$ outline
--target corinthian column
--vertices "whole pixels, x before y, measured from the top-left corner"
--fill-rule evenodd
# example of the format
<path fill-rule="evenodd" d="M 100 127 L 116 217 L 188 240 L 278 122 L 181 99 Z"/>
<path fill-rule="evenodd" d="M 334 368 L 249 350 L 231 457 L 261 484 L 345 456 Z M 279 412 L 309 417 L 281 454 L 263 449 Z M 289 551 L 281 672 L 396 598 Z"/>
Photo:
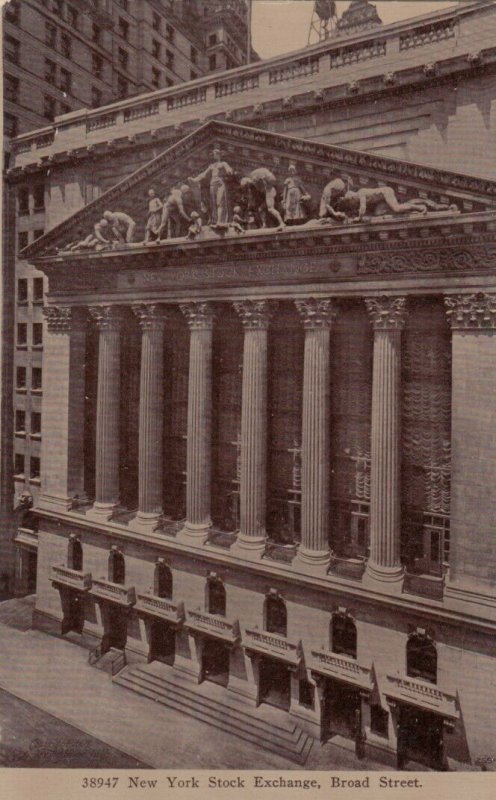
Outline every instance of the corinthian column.
<path fill-rule="evenodd" d="M 187 448 L 186 522 L 180 536 L 204 540 L 211 525 L 211 424 L 212 402 L 212 345 L 214 313 L 209 303 L 187 303 L 180 306 L 190 329 L 190 345 L 188 399 Z"/>
<path fill-rule="evenodd" d="M 162 513 L 163 474 L 163 360 L 165 316 L 161 307 L 156 305 L 135 305 L 133 310 L 141 329 L 141 357 L 140 380 L 139 423 L 138 513 L 130 525 L 151 532 L 157 527 Z"/>
<path fill-rule="evenodd" d="M 119 501 L 119 421 L 120 411 L 121 327 L 123 319 L 121 308 L 113 306 L 96 306 L 89 309 L 99 332 L 96 440 L 95 501 L 89 514 L 100 519 L 110 519 Z"/>
<path fill-rule="evenodd" d="M 330 396 L 330 328 L 336 314 L 330 299 L 296 301 L 296 306 L 302 318 L 305 330 L 302 437 L 302 482 L 301 541 L 297 559 L 301 568 L 308 569 L 325 567 L 330 559 L 328 540 L 329 494 L 329 436 Z"/>
<path fill-rule="evenodd" d="M 240 499 L 240 528 L 234 550 L 240 550 L 244 556 L 258 558 L 264 552 L 266 539 L 265 521 L 266 517 L 267 422 L 267 352 L 269 317 L 269 304 L 266 300 L 256 301 L 234 302 L 234 307 L 241 319 L 244 330 L 243 370 L 242 383 Z"/>
<path fill-rule="evenodd" d="M 383 297 L 365 299 L 374 329 L 372 404 L 371 449 L 370 555 L 367 566 L 367 576 L 376 580 L 401 585 L 403 570 L 400 559 L 401 494 L 400 459 L 400 414 L 401 336 L 406 314 L 404 297 Z"/>

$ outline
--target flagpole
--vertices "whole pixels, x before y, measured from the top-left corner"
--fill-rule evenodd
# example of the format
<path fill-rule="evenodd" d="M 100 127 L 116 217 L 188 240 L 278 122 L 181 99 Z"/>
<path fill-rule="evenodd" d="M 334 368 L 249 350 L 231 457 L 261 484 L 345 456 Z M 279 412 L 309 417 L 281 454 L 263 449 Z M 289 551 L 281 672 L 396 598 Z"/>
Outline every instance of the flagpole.
<path fill-rule="evenodd" d="M 247 0 L 247 55 L 246 62 L 247 64 L 251 63 L 251 46 L 252 36 L 251 32 L 252 18 L 252 0 Z"/>

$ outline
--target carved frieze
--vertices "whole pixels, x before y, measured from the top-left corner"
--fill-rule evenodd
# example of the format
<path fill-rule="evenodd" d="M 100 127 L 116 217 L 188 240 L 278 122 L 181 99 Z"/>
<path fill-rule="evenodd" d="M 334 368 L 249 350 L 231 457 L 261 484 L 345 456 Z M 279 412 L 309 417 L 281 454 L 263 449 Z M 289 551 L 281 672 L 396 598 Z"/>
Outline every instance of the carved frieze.
<path fill-rule="evenodd" d="M 488 244 L 459 249 L 443 247 L 425 250 L 421 249 L 411 249 L 386 253 L 368 252 L 359 256 L 357 270 L 358 274 L 371 274 L 424 272 L 467 271 L 496 269 L 496 245 Z"/>
<path fill-rule="evenodd" d="M 450 323 L 453 330 L 488 329 L 492 330 L 496 329 L 496 294 L 480 292 L 468 295 L 449 295 L 445 297 L 446 312 Z"/>

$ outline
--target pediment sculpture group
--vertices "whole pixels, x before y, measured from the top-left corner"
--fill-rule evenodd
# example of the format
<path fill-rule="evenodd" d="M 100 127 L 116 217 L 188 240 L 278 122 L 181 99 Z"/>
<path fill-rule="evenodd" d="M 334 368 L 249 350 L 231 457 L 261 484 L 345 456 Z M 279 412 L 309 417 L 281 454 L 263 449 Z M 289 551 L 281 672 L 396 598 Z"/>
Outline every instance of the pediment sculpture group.
<path fill-rule="evenodd" d="M 318 226 L 359 223 L 373 216 L 411 214 L 424 215 L 433 211 L 459 213 L 457 205 L 442 204 L 424 197 L 414 197 L 400 202 L 394 189 L 385 185 L 357 188 L 348 175 L 334 176 L 323 188 L 318 208 L 313 207 L 312 195 L 307 191 L 294 163 L 290 163 L 281 193 L 278 188 L 278 180 L 271 170 L 264 166 L 257 167 L 247 175 L 240 177 L 229 163 L 222 159 L 220 148 L 215 146 L 212 153 L 213 160 L 203 172 L 171 187 L 166 196 L 161 199 L 154 188 L 149 189 L 147 195 L 148 203 L 143 244 L 152 244 L 171 239 L 200 240 L 229 235 L 238 235 L 254 230 L 268 229 L 278 231 L 295 226 L 313 227 Z M 61 252 L 113 249 L 135 242 L 136 221 L 127 212 L 106 210 L 87 236 L 64 247 Z"/>

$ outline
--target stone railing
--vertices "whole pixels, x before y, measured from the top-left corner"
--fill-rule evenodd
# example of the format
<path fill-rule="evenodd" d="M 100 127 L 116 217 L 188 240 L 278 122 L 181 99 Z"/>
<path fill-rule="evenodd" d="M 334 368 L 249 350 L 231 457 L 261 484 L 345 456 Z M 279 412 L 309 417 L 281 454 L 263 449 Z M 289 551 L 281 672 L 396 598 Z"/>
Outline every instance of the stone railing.
<path fill-rule="evenodd" d="M 314 74 L 319 72 L 319 56 L 297 60 L 289 64 L 281 66 L 275 69 L 269 71 L 269 84 L 277 83 L 294 79 L 295 78 Z"/>
<path fill-rule="evenodd" d="M 184 602 L 174 603 L 172 600 L 145 593 L 137 593 L 136 604 L 136 610 L 162 619 L 175 625 L 181 625 L 185 617 Z"/>
<path fill-rule="evenodd" d="M 50 578 L 52 582 L 60 584 L 68 587 L 77 589 L 81 591 L 88 591 L 92 585 L 92 577 L 91 573 L 85 573 L 84 571 L 74 570 L 62 565 L 52 565 Z"/>
<path fill-rule="evenodd" d="M 219 82 L 215 84 L 215 97 L 219 98 L 258 88 L 259 84 L 259 75 L 240 76 L 226 81 Z"/>
<path fill-rule="evenodd" d="M 330 57 L 330 68 L 332 69 L 362 62 L 374 58 L 386 55 L 387 44 L 385 39 L 380 39 L 352 46 L 343 47 L 339 50 L 331 52 Z"/>
<path fill-rule="evenodd" d="M 89 118 L 87 122 L 86 127 L 87 132 L 111 127 L 116 125 L 118 116 L 116 112 L 112 113 L 93 117 Z"/>
<path fill-rule="evenodd" d="M 302 658 L 302 649 L 301 642 L 293 642 L 284 637 L 271 633 L 254 629 L 245 629 L 243 637 L 243 644 L 246 649 L 262 654 L 270 655 L 295 666 L 299 665 Z"/>
<path fill-rule="evenodd" d="M 201 633 L 205 633 L 214 637 L 233 643 L 237 642 L 240 638 L 240 630 L 238 621 L 229 621 L 219 616 L 205 612 L 188 610 L 185 626 L 189 629 Z"/>
<path fill-rule="evenodd" d="M 454 718 L 460 716 L 456 704 L 456 697 L 443 691 L 436 686 L 432 684 L 422 680 L 405 676 L 395 676 L 387 675 L 388 685 L 384 687 L 384 692 L 386 696 L 394 701 L 402 701 L 415 704 L 427 710 L 436 711 L 445 716 Z"/>
<path fill-rule="evenodd" d="M 425 25 L 417 27 L 400 35 L 399 47 L 401 51 L 413 48 L 421 47 L 428 44 L 433 44 L 455 37 L 455 32 L 456 20 L 453 18 L 433 25 Z"/>
<path fill-rule="evenodd" d="M 356 580 L 361 580 L 365 570 L 366 561 L 365 557 L 359 556 L 351 558 L 341 557 L 331 554 L 330 564 L 328 572 L 331 574 Z"/>
<path fill-rule="evenodd" d="M 123 585 L 114 583 L 103 578 L 92 580 L 91 594 L 97 597 L 104 599 L 126 606 L 131 606 L 135 604 L 136 600 L 136 596 L 134 587 L 127 587 Z"/>
<path fill-rule="evenodd" d="M 365 689 L 371 689 L 371 669 L 361 665 L 352 657 L 341 654 L 335 654 L 324 649 L 311 650 L 311 655 L 312 661 L 310 666 L 313 671 L 323 675 L 357 685 Z"/>
<path fill-rule="evenodd" d="M 158 114 L 160 109 L 159 103 L 157 100 L 152 102 L 134 107 L 127 108 L 124 112 L 124 122 L 151 116 Z"/>
<path fill-rule="evenodd" d="M 173 96 L 167 99 L 167 110 L 173 110 L 205 102 L 207 97 L 207 90 L 205 86 L 200 88 L 196 89 Z"/>

